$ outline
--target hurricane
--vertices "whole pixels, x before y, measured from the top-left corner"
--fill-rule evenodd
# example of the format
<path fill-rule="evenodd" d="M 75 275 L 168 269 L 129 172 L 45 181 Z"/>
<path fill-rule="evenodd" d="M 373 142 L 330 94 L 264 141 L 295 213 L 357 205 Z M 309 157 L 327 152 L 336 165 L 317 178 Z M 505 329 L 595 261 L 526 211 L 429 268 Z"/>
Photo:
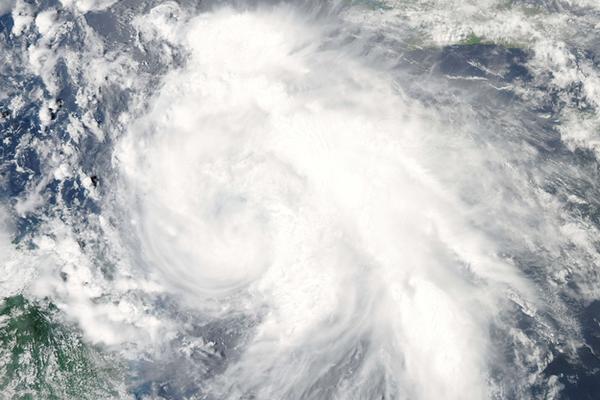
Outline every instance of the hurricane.
<path fill-rule="evenodd" d="M 0 0 L 0 399 L 378 400 L 593 399 L 600 397 L 600 120 L 599 3 L 589 0 Z"/>

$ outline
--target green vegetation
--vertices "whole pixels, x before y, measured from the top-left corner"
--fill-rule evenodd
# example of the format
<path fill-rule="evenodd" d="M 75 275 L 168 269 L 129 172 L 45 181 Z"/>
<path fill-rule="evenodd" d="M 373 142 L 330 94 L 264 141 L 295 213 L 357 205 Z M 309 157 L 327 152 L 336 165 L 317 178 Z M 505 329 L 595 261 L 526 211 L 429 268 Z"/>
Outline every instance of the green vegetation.
<path fill-rule="evenodd" d="M 21 400 L 36 399 L 107 399 L 120 397 L 111 382 L 119 381 L 119 375 L 114 367 L 107 367 L 109 360 L 94 348 L 84 343 L 76 332 L 57 322 L 58 309 L 50 303 L 44 305 L 30 302 L 20 295 L 4 299 L 0 305 L 0 392 L 12 398 Z"/>
<path fill-rule="evenodd" d="M 500 40 L 498 41 L 492 41 L 484 38 L 473 33 L 470 33 L 466 38 L 458 42 L 457 44 L 466 46 L 473 45 L 496 45 L 504 47 L 510 49 L 515 49 L 519 48 L 521 49 L 525 47 L 521 44 L 514 42 Z"/>
<path fill-rule="evenodd" d="M 478 36 L 473 33 L 470 33 L 469 36 L 468 36 L 458 44 L 465 45 L 472 45 L 485 44 L 489 44 L 486 42 L 484 42 L 483 38 L 482 38 Z"/>

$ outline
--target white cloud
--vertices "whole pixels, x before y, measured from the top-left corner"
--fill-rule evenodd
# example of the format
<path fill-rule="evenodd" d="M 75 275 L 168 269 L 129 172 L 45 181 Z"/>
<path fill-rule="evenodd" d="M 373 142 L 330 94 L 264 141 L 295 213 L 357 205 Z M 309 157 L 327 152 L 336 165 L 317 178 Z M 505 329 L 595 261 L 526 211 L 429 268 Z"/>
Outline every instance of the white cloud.
<path fill-rule="evenodd" d="M 0 0 L 0 16 L 4 15 L 10 12 L 13 7 L 14 7 L 15 1 L 16 0 Z"/>
<path fill-rule="evenodd" d="M 264 306 L 267 312 L 242 357 L 210 388 L 217 391 L 258 390 L 258 398 L 294 398 L 294 390 L 310 387 L 324 372 L 321 360 L 334 364 L 364 340 L 370 342 L 362 372 L 342 390 L 343 398 L 358 398 L 371 376 L 381 370 L 392 382 L 390 392 L 426 399 L 479 399 L 489 395 L 487 381 L 488 323 L 508 287 L 528 297 L 529 288 L 513 265 L 494 257 L 494 243 L 468 223 L 465 206 L 422 165 L 419 152 L 428 151 L 425 132 L 437 128 L 421 116 L 427 113 L 394 89 L 390 75 L 343 51 L 321 47 L 329 32 L 327 25 L 307 22 L 286 7 L 264 11 L 238 12 L 226 9 L 202 15 L 181 26 L 162 27 L 171 41 L 174 37 L 191 52 L 185 68 L 168 73 L 146 116 L 135 122 L 121 142 L 115 158 L 123 174 L 121 206 L 134 217 L 141 259 L 172 291 L 203 312 L 221 315 L 230 312 L 260 313 Z"/>

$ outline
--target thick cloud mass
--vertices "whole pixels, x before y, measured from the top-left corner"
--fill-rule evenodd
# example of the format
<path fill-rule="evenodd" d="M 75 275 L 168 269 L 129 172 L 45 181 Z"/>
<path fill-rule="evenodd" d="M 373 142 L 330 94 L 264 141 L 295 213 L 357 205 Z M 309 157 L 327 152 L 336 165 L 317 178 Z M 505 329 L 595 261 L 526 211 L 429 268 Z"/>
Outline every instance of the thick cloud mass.
<path fill-rule="evenodd" d="M 469 225 L 464 204 L 420 164 L 419 153 L 428 151 L 423 136 L 443 134 L 416 102 L 407 101 L 389 73 L 368 59 L 355 59 L 352 45 L 326 47 L 335 27 L 307 20 L 287 6 L 272 9 L 241 12 L 227 9 L 204 14 L 179 27 L 176 38 L 191 53 L 185 66 L 167 75 L 147 114 L 134 123 L 120 144 L 116 157 L 125 177 L 120 190 L 132 192 L 125 207 L 131 205 L 143 262 L 197 309 L 219 312 L 232 307 L 230 296 L 248 296 L 237 311 L 254 313 L 263 306 L 268 310 L 240 359 L 230 366 L 215 388 L 223 397 L 236 398 L 240 393 L 254 391 L 261 398 L 317 397 L 333 384 L 342 398 L 364 398 L 382 390 L 381 395 L 425 398 L 478 399 L 490 395 L 486 382 L 489 319 L 501 296 L 512 289 L 523 295 L 526 287 L 513 265 L 494 258 L 495 249 L 490 240 Z M 345 372 L 330 371 L 332 382 L 323 381 L 322 372 L 340 363 L 353 363 Z M 372 379 L 385 379 L 386 388 L 370 387 Z"/>
<path fill-rule="evenodd" d="M 598 173 L 600 77 L 597 61 L 600 8 L 592 1 L 318 1 L 17 0 L 0 3 L 0 253 L 0 361 L 0 397 L 101 399 L 312 400 L 565 399 L 593 398 L 599 387 L 600 226 Z"/>

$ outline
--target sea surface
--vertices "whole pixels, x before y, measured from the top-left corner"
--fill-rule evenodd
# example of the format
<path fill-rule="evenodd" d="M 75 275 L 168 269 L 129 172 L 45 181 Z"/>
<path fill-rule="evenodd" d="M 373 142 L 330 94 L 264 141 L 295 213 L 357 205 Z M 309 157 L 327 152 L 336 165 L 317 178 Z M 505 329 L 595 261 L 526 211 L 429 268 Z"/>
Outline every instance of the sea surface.
<path fill-rule="evenodd" d="M 600 399 L 600 2 L 593 0 L 238 0 L 0 0 L 0 399 L 357 400 Z"/>

